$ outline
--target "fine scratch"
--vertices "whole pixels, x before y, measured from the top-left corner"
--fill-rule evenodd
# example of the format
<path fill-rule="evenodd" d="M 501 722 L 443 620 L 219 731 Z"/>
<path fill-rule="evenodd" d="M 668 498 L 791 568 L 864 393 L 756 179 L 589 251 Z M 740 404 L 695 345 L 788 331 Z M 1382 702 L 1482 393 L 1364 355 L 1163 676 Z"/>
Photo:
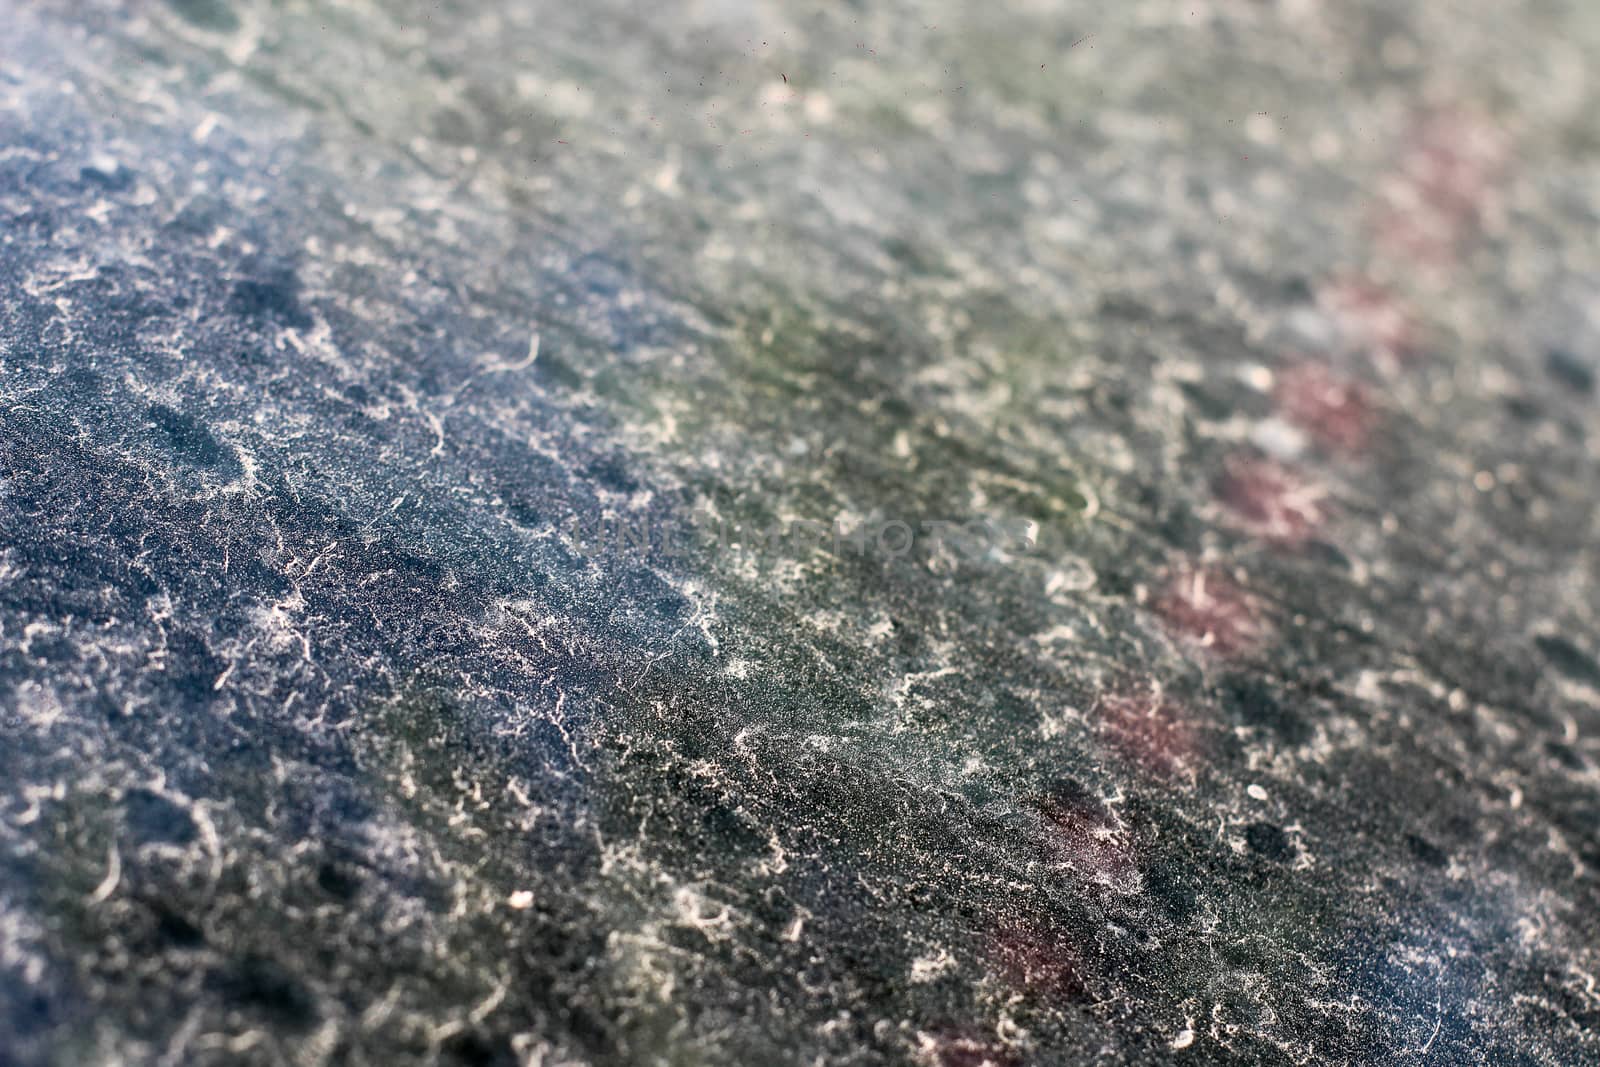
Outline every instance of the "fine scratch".
<path fill-rule="evenodd" d="M 108 900 L 115 891 L 120 881 L 121 865 L 120 854 L 114 841 L 110 847 L 108 857 L 108 868 L 105 877 L 88 898 L 88 904 L 97 905 Z"/>
<path fill-rule="evenodd" d="M 1436 1019 L 1433 1031 L 1426 1043 L 1417 1050 L 1418 1056 L 1426 1056 L 1440 1033 L 1442 1026 L 1442 995 L 1436 994 Z"/>

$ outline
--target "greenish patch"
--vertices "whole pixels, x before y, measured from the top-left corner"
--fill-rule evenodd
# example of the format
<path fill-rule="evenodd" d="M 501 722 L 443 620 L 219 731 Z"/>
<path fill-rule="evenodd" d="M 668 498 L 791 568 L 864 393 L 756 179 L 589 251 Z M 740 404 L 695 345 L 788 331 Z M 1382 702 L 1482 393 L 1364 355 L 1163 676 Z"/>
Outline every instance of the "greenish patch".
<path fill-rule="evenodd" d="M 518 822 L 519 805 L 513 800 L 515 781 L 494 745 L 471 729 L 458 702 L 449 697 L 447 685 L 420 681 L 394 699 L 383 702 L 360 717 L 354 740 L 359 763 L 378 792 L 406 813 L 407 822 L 431 833 L 450 860 L 464 864 L 474 877 L 509 888 L 518 865 L 516 853 L 526 831 Z"/>
<path fill-rule="evenodd" d="M 239 28 L 239 21 L 236 15 L 224 0 L 168 0 L 169 4 L 178 15 L 190 23 L 204 29 L 222 32 L 230 32 Z"/>

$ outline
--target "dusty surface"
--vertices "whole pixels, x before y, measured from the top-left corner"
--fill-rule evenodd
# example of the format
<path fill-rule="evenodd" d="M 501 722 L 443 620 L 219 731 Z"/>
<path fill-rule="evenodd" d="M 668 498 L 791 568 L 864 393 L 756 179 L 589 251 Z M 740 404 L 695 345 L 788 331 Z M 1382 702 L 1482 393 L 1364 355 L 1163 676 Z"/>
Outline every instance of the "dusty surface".
<path fill-rule="evenodd" d="M 1591 2 L 1429 4 L 1275 2 L 687 4 L 0 2 L 0 903 L 0 1060 L 25 1064 L 655 1064 L 1594 1063 L 1600 1047 L 1600 666 L 1594 541 L 1600 350 L 1600 17 Z"/>

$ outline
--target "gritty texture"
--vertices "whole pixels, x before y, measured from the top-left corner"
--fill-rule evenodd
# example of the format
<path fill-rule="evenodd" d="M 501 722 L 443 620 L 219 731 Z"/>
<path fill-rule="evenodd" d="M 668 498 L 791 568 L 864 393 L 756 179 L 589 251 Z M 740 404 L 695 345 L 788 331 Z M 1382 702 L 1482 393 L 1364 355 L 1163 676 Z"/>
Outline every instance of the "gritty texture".
<path fill-rule="evenodd" d="M 1600 341 L 1600 11 L 1591 0 L 942 2 L 359 0 L 0 0 L 0 1061 L 8 1064 L 585 1065 L 1591 1064 L 1600 1060 L 1600 577 L 1595 555 Z M 981 520 L 1017 534 L 966 544 L 920 526 Z M 601 520 L 651 534 L 596 544 Z M 768 535 L 811 523 L 846 537 Z"/>

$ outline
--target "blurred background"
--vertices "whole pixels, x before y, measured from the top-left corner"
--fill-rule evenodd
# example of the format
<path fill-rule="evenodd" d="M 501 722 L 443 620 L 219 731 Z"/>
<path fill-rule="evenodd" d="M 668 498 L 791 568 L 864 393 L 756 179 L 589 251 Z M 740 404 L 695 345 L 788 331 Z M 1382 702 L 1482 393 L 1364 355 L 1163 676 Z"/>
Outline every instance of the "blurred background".
<path fill-rule="evenodd" d="M 1600 1051 L 1600 669 L 1594 544 L 1600 347 L 1600 8 L 1580 0 L 1410 5 L 1272 0 L 1088 3 L 438 3 L 0 0 L 0 779 L 0 1061 L 24 1064 L 881 1064 L 1321 1063 L 1580 1064 Z M 596 551 L 572 523 L 651 531 Z M 1029 535 L 954 543 L 936 531 L 967 522 Z"/>

